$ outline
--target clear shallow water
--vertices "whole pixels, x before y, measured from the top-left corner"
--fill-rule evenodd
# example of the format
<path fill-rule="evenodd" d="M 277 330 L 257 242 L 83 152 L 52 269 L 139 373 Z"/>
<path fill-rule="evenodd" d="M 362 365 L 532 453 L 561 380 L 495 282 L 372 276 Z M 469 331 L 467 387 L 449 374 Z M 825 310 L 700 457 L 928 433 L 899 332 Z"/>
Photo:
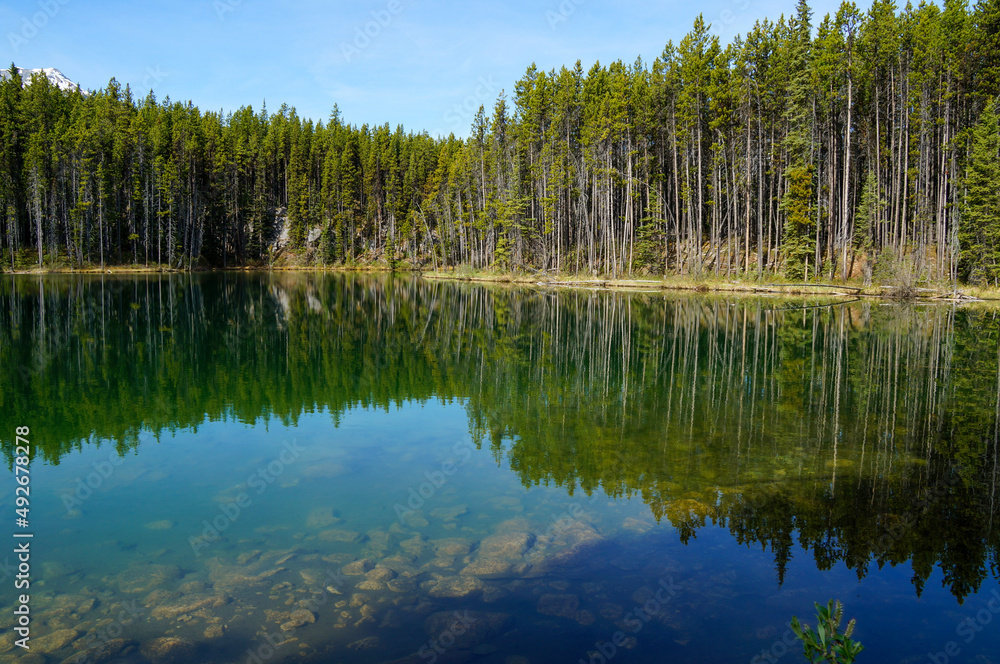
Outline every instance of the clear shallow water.
<path fill-rule="evenodd" d="M 996 662 L 1000 636 L 988 604 L 997 586 L 996 486 L 997 322 L 989 311 L 641 295 L 519 291 L 347 276 L 199 275 L 114 281 L 59 278 L 7 280 L 3 289 L 3 431 L 32 427 L 33 641 L 46 660 L 128 661 L 505 662 L 615 661 L 749 662 L 764 651 L 772 660 L 801 661 L 798 648 L 780 643 L 791 614 L 812 618 L 812 602 L 838 596 L 857 623 L 866 662 L 922 662 L 954 640 L 959 661 Z M 0 484 L 0 510 L 13 516 L 13 476 Z M 5 624 L 11 626 L 15 590 L 7 577 Z M 980 631 L 956 631 L 978 613 Z"/>

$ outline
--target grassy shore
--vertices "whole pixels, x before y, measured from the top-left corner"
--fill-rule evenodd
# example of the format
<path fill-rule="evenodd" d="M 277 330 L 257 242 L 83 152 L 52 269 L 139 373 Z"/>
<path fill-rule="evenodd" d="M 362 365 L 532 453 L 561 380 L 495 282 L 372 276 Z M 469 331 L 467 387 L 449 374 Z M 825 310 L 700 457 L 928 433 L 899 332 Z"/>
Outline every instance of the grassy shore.
<path fill-rule="evenodd" d="M 12 270 L 8 269 L 0 271 L 0 274 L 11 275 L 85 274 L 134 274 L 179 273 L 244 272 L 346 272 L 385 273 L 392 271 L 388 266 L 377 264 L 364 264 L 329 266 L 284 264 L 268 265 L 264 264 L 256 265 L 217 267 L 196 266 L 189 269 L 150 264 L 152 265 L 108 265 L 104 267 L 88 265 L 79 267 L 59 266 L 36 267 Z M 402 268 L 398 272 L 414 272 L 408 268 Z"/>
<path fill-rule="evenodd" d="M 1000 300 L 1000 288 L 961 285 L 956 290 L 949 284 L 922 284 L 918 287 L 902 287 L 894 285 L 865 285 L 858 281 L 843 283 L 838 280 L 791 281 L 779 274 L 764 274 L 760 280 L 754 275 L 672 275 L 639 277 L 635 278 L 535 272 L 507 272 L 459 267 L 424 271 L 400 265 L 397 272 L 417 274 L 426 279 L 505 284 L 518 284 L 549 288 L 568 288 L 631 291 L 680 291 L 734 293 L 762 293 L 792 295 L 827 295 L 831 297 L 905 299 L 948 301 Z M 5 270 L 3 274 L 137 274 L 199 272 L 343 272 L 386 273 L 391 271 L 387 264 L 380 262 L 333 266 L 305 265 L 288 263 L 220 268 L 196 268 L 192 270 L 173 268 L 166 265 L 129 265 L 69 267 L 64 265 Z"/>
<path fill-rule="evenodd" d="M 668 290 L 706 292 L 761 293 L 796 295 L 827 295 L 836 297 L 939 300 L 948 301 L 1000 300 L 1000 289 L 960 285 L 956 290 L 949 284 L 924 284 L 918 287 L 903 287 L 892 285 L 865 285 L 859 282 L 842 283 L 837 280 L 804 282 L 788 280 L 781 275 L 766 274 L 759 280 L 754 276 L 747 277 L 706 275 L 701 277 L 690 275 L 672 275 L 640 278 L 598 277 L 587 275 L 558 275 L 542 273 L 512 273 L 460 268 L 423 272 L 423 278 L 474 282 L 523 284 L 551 288 L 611 289 L 617 290 L 648 291 Z"/>

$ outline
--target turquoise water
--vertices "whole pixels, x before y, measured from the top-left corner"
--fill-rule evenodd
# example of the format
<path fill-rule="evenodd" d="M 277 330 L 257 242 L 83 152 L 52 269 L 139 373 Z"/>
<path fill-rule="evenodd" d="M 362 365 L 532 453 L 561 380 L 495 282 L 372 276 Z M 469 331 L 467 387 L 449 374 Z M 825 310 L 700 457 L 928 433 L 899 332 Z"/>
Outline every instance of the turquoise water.
<path fill-rule="evenodd" d="M 792 614 L 812 622 L 813 602 L 841 598 L 870 662 L 940 661 L 952 641 L 950 661 L 997 662 L 1000 634 L 990 603 L 997 590 L 996 471 L 998 322 L 989 310 L 641 295 L 522 291 L 349 276 L 196 275 L 107 281 L 15 278 L 3 286 L 4 431 L 28 425 L 36 452 L 31 465 L 31 653 L 37 661 L 206 662 L 710 662 L 803 661 L 798 647 L 783 640 Z M 30 661 L 12 642 L 16 593 L 7 574 L 1 661 Z M 0 483 L 0 510 L 14 519 L 14 476 Z"/>

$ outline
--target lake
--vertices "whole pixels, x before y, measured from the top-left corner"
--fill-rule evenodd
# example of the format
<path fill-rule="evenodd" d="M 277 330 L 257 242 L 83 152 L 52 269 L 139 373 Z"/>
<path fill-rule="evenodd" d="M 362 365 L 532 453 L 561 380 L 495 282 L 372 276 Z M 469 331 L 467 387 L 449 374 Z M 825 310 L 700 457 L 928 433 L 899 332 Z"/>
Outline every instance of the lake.
<path fill-rule="evenodd" d="M 0 662 L 254 662 L 367 662 L 519 664 L 557 662 L 805 662 L 787 627 L 793 614 L 814 625 L 814 603 L 840 598 L 865 648 L 858 662 L 1000 662 L 1000 509 L 998 503 L 1000 416 L 1000 321 L 994 308 L 880 302 L 495 287 L 372 275 L 225 273 L 124 276 L 5 276 L 0 283 L 0 415 L 6 465 L 0 497 L 12 542 L 2 560 Z M 30 526 L 16 526 L 16 427 L 30 429 Z M 18 535 L 30 533 L 30 590 L 16 590 Z M 30 593 L 30 653 L 16 646 L 20 593 Z"/>

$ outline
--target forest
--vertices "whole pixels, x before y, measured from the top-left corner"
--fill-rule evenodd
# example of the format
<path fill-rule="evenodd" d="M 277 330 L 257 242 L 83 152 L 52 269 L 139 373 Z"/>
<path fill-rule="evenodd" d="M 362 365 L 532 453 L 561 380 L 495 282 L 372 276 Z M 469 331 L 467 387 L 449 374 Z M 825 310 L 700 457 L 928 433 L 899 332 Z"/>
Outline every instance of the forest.
<path fill-rule="evenodd" d="M 1000 83 L 1000 0 L 898 6 L 891 0 L 875 0 L 866 12 L 848 1 L 818 21 L 805 0 L 800 0 L 788 17 L 759 20 L 748 33 L 723 45 L 700 15 L 679 43 L 668 42 L 656 60 L 542 70 L 534 65 L 488 109 L 480 107 L 466 139 L 432 136 L 399 127 L 345 124 L 336 106 L 325 121 L 300 118 L 294 108 L 202 112 L 194 103 L 134 97 L 113 78 L 104 90 L 63 92 L 39 76 L 25 82 L 16 72 L 0 85 L 0 263 L 4 270 L 125 265 L 180 269 L 276 265 L 436 268 L 454 266 L 503 271 L 536 270 L 616 276 L 672 274 L 875 280 L 905 273 L 914 281 L 1000 284 L 1000 145 L 996 101 Z"/>

